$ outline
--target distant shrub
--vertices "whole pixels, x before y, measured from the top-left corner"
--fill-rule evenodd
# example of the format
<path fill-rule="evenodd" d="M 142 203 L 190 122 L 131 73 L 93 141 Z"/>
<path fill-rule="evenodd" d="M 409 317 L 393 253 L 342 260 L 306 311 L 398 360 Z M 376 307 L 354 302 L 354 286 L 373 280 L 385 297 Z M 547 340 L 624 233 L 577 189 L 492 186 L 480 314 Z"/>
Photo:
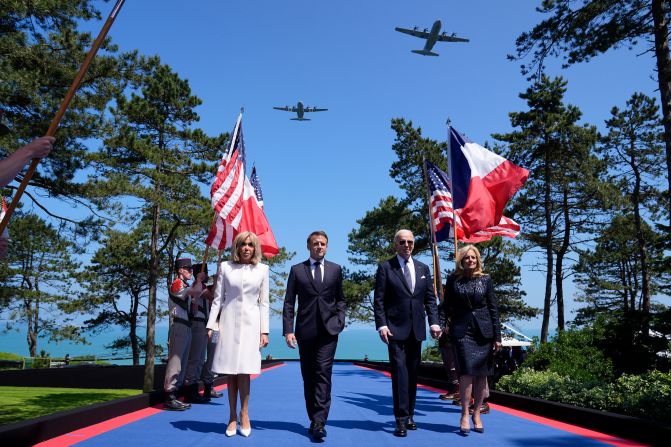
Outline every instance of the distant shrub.
<path fill-rule="evenodd" d="M 5 352 L 0 352 L 0 360 L 4 360 L 21 361 L 23 360 L 23 357 L 19 355 L 13 353 Z"/>
<path fill-rule="evenodd" d="M 545 371 L 554 372 L 562 376 L 571 377 L 582 382 L 608 382 L 613 380 L 613 372 L 612 361 L 603 354 L 595 345 L 592 332 L 587 329 L 574 330 L 561 331 L 551 341 L 537 347 L 526 359 L 522 366 L 539 371 Z"/>
<path fill-rule="evenodd" d="M 653 371 L 640 375 L 624 375 L 612 383 L 578 380 L 574 377 L 560 374 L 553 371 L 536 371 L 528 367 L 524 367 L 507 376 L 502 377 L 497 384 L 497 390 L 573 405 L 651 419 L 667 424 L 671 423 L 671 373 Z"/>

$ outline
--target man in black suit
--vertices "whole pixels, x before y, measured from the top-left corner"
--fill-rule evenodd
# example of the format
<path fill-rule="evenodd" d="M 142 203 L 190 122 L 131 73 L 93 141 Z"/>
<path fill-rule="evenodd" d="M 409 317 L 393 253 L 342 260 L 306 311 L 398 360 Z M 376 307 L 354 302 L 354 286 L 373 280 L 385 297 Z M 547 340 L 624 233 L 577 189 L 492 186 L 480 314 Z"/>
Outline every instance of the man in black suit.
<path fill-rule="evenodd" d="M 342 285 L 342 270 L 340 265 L 324 260 L 328 245 L 328 237 L 324 231 L 315 231 L 309 235 L 306 243 L 311 257 L 302 263 L 292 266 L 287 283 L 283 312 L 283 332 L 288 346 L 294 350 L 298 342 L 302 377 L 304 382 L 304 394 L 308 416 L 311 422 L 309 432 L 315 440 L 320 440 L 326 436 L 325 424 L 327 420 L 331 401 L 331 383 L 332 367 L 339 333 L 343 330 L 345 323 L 345 303 Z M 295 299 L 298 298 L 298 307 L 296 319 L 296 327 L 294 332 Z"/>
<path fill-rule="evenodd" d="M 374 310 L 376 326 L 382 341 L 387 344 L 391 369 L 393 402 L 396 421 L 395 436 L 407 437 L 407 429 L 416 430 L 417 426 L 413 419 L 417 385 L 417 373 L 421 358 L 421 342 L 426 339 L 426 316 L 428 315 L 432 337 L 438 338 L 441 333 L 433 283 L 429 267 L 411 256 L 414 246 L 414 236 L 410 230 L 399 230 L 394 237 L 394 245 L 397 255 L 378 265 L 374 295 Z"/>

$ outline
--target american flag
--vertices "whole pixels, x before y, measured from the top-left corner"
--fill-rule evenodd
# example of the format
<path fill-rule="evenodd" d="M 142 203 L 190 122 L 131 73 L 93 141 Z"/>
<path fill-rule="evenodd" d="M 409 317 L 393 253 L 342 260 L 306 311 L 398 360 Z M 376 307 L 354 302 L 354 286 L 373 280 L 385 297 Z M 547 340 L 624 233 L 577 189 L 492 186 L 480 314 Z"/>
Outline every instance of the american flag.
<path fill-rule="evenodd" d="M 250 179 L 250 182 L 254 189 L 255 195 L 259 204 L 263 209 L 263 194 L 261 188 L 260 182 L 258 178 L 255 165 L 253 166 Z"/>
<path fill-rule="evenodd" d="M 484 242 L 495 236 L 504 236 L 514 238 L 519 234 L 520 226 L 511 219 L 502 216 L 499 224 L 479 231 L 466 238 L 461 223 L 460 210 L 453 210 L 453 199 L 450 187 L 450 180 L 447 174 L 431 162 L 426 161 L 428 179 L 431 195 L 430 202 L 431 218 L 433 222 L 437 242 L 448 240 L 453 234 L 450 228 L 453 224 L 453 219 L 456 214 L 456 228 L 458 240 L 469 243 Z"/>
<path fill-rule="evenodd" d="M 231 246 L 234 236 L 235 231 L 232 226 L 219 216 L 215 215 L 215 220 L 212 225 L 209 233 L 205 241 L 205 243 L 216 250 L 223 250 Z"/>
<path fill-rule="evenodd" d="M 241 211 L 243 199 L 245 176 L 245 151 L 241 120 L 243 115 L 240 115 L 236 124 L 230 148 L 228 153 L 222 160 L 218 169 L 215 181 L 211 189 L 211 203 L 216 215 L 220 217 L 234 228 L 237 228 L 241 218 Z"/>
<path fill-rule="evenodd" d="M 453 204 L 453 198 L 449 187 L 450 181 L 446 173 L 432 163 L 426 160 L 426 165 L 431 196 L 430 203 L 431 217 L 435 231 L 437 242 L 443 241 L 449 239 L 449 228 L 452 224 L 454 215 Z"/>
<path fill-rule="evenodd" d="M 241 119 L 241 114 L 236 124 L 231 145 L 227 156 L 222 160 L 211 192 L 212 196 L 212 205 L 215 211 L 215 217 L 206 241 L 207 245 L 218 250 L 222 250 L 232 246 L 232 241 L 239 232 L 250 231 L 258 236 L 263 255 L 269 258 L 279 253 L 279 248 L 263 210 L 262 196 L 259 182 L 254 168 L 251 181 L 245 174 L 244 169 L 245 163 L 244 158 L 245 154 L 244 141 L 242 136 Z"/>
<path fill-rule="evenodd" d="M 2 200 L 2 206 L 0 212 L 0 221 L 4 220 L 7 209 L 6 201 L 3 195 Z M 9 236 L 7 227 L 6 226 L 2 233 L 2 237 L 6 239 L 8 239 Z"/>

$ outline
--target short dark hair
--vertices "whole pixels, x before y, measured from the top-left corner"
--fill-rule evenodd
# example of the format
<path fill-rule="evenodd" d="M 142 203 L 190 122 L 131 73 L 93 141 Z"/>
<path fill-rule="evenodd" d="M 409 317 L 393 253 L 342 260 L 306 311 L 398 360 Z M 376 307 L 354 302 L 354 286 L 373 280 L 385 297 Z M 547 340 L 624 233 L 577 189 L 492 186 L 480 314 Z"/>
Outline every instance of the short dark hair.
<path fill-rule="evenodd" d="M 323 231 L 321 230 L 317 230 L 319 231 L 314 231 L 311 233 L 310 234 L 307 239 L 307 244 L 310 244 L 311 238 L 314 236 L 320 236 L 324 237 L 327 241 L 328 244 L 328 238 L 327 234 Z"/>

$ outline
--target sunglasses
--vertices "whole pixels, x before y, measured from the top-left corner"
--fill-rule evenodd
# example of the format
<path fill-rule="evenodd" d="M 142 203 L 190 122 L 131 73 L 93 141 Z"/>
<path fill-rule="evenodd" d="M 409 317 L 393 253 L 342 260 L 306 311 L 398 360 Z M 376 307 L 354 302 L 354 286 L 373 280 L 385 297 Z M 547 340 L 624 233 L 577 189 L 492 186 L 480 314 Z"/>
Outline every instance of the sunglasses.
<path fill-rule="evenodd" d="M 411 246 L 414 245 L 414 241 L 410 240 L 400 240 L 397 242 L 401 245 L 407 245 Z"/>

